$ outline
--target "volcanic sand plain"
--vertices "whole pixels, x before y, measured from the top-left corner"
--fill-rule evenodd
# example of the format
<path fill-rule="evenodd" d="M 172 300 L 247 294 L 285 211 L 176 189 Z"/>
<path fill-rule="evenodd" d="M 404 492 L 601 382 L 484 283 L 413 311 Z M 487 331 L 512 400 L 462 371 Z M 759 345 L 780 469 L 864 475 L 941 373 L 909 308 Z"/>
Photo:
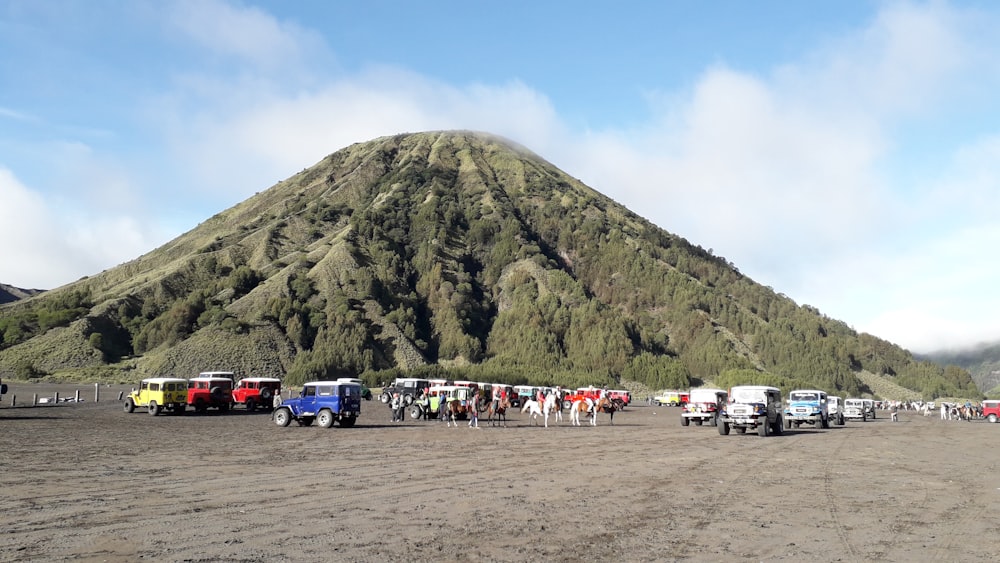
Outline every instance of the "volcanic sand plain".
<path fill-rule="evenodd" d="M 1000 539 L 999 423 L 946 421 L 906 411 L 895 424 L 881 411 L 878 420 L 819 430 L 803 427 L 765 438 L 753 434 L 720 436 L 713 426 L 680 426 L 680 409 L 636 404 L 595 426 L 571 427 L 568 417 L 545 428 L 512 410 L 505 426 L 447 427 L 439 421 L 392 423 L 389 409 L 377 401 L 365 402 L 355 428 L 277 427 L 265 411 L 149 416 L 141 409 L 127 415 L 117 398 L 122 386 L 102 387 L 100 401 L 94 402 L 94 386 L 10 383 L 0 413 L 0 561 L 632 561 L 909 561 L 994 560 Z M 78 389 L 84 402 L 30 406 L 32 395 L 72 397 Z"/>

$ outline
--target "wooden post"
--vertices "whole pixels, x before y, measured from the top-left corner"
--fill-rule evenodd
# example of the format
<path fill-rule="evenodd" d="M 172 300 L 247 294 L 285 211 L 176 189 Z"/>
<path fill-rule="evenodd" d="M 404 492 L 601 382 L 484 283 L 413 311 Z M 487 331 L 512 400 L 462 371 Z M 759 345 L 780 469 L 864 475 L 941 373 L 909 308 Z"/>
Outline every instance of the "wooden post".
<path fill-rule="evenodd" d="M 118 401 L 120 401 L 123 399 L 124 391 L 120 391 L 118 395 Z"/>
<path fill-rule="evenodd" d="M 54 395 L 54 401 L 55 403 L 59 403 L 59 393 L 57 390 Z"/>
<path fill-rule="evenodd" d="M 100 389 L 100 385 L 99 383 L 95 383 L 95 387 L 94 402 L 99 402 Z"/>
<path fill-rule="evenodd" d="M 75 392 L 74 402 L 80 402 L 80 391 L 78 388 Z"/>
<path fill-rule="evenodd" d="M 15 407 L 16 405 L 16 395 L 11 395 L 11 401 L 10 405 L 11 407 Z"/>
<path fill-rule="evenodd" d="M 37 405 L 37 393 L 35 393 L 33 394 L 32 405 L 33 407 Z"/>

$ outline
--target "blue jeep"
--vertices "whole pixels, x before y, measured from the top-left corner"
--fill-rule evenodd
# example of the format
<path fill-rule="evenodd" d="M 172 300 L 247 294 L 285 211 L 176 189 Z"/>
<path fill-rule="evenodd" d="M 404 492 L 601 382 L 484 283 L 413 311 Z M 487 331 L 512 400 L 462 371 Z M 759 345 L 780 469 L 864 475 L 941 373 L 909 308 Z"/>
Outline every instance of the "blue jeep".
<path fill-rule="evenodd" d="M 362 389 L 359 384 L 340 381 L 320 381 L 305 383 L 299 397 L 286 400 L 272 412 L 272 418 L 278 426 L 287 427 L 294 418 L 300 426 L 310 426 L 315 419 L 322 428 L 329 428 L 337 421 L 343 427 L 353 427 L 360 412 Z"/>
<path fill-rule="evenodd" d="M 811 424 L 815 429 L 829 428 L 828 397 L 826 392 L 819 390 L 792 390 L 788 396 L 788 404 L 784 412 L 785 428 L 798 428 L 801 424 Z"/>

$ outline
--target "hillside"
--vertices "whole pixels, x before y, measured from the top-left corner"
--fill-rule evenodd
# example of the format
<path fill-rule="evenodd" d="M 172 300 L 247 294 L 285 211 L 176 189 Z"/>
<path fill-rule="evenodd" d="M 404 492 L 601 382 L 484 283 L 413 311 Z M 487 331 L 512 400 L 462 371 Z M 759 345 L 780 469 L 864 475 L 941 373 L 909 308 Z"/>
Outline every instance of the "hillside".
<path fill-rule="evenodd" d="M 1000 342 L 988 343 L 967 349 L 956 351 L 950 350 L 935 352 L 922 356 L 924 360 L 944 364 L 951 364 L 969 371 L 974 382 L 983 393 L 989 394 L 991 398 L 1000 398 Z"/>
<path fill-rule="evenodd" d="M 206 221 L 158 249 L 119 266 L 52 291 L 0 307 L 0 371 L 23 377 L 79 377 L 133 380 L 150 375 L 188 375 L 211 368 L 283 376 L 292 381 L 363 373 L 373 383 L 403 373 L 448 372 L 454 378 L 577 385 L 636 381 L 654 388 L 683 387 L 709 378 L 721 384 L 754 381 L 785 386 L 809 385 L 848 395 L 872 392 L 855 374 L 865 370 L 928 397 L 976 395 L 968 372 L 915 360 L 909 353 L 872 335 L 863 334 L 742 275 L 733 264 L 654 225 L 522 148 L 498 137 L 468 132 L 430 132 L 382 138 L 351 146 Z"/>
<path fill-rule="evenodd" d="M 24 289 L 0 283 L 0 304 L 8 303 L 29 297 L 42 292 L 44 290 L 32 289 Z"/>

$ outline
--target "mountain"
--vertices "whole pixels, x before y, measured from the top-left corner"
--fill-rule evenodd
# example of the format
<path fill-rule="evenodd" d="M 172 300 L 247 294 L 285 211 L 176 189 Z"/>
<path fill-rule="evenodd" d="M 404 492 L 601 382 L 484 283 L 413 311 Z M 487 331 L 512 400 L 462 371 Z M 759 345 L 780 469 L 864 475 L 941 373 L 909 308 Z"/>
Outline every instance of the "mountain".
<path fill-rule="evenodd" d="M 966 349 L 958 350 L 944 350 L 921 355 L 921 359 L 937 363 L 954 365 L 969 371 L 978 389 L 994 398 L 1000 397 L 1000 341 L 991 343 L 986 343 Z"/>
<path fill-rule="evenodd" d="M 742 275 L 732 263 L 654 225 L 521 147 L 499 137 L 469 132 L 429 132 L 388 137 L 354 145 L 216 215 L 159 248 L 122 265 L 49 292 L 0 307 L 0 370 L 22 377 L 62 377 L 135 380 L 150 375 L 188 375 L 205 370 L 229 369 L 245 375 L 281 375 L 289 382 L 362 374 L 371 384 L 404 373 L 448 373 L 452 378 L 574 385 L 635 381 L 656 388 L 684 387 L 708 380 L 721 386 L 744 382 L 823 388 L 846 396 L 872 392 L 858 374 L 881 377 L 928 397 L 978 394 L 966 371 L 915 360 L 909 353 L 872 335 L 863 334 Z"/>
<path fill-rule="evenodd" d="M 0 283 L 0 304 L 8 303 L 29 297 L 42 292 L 44 290 L 32 289 L 24 289 Z"/>

